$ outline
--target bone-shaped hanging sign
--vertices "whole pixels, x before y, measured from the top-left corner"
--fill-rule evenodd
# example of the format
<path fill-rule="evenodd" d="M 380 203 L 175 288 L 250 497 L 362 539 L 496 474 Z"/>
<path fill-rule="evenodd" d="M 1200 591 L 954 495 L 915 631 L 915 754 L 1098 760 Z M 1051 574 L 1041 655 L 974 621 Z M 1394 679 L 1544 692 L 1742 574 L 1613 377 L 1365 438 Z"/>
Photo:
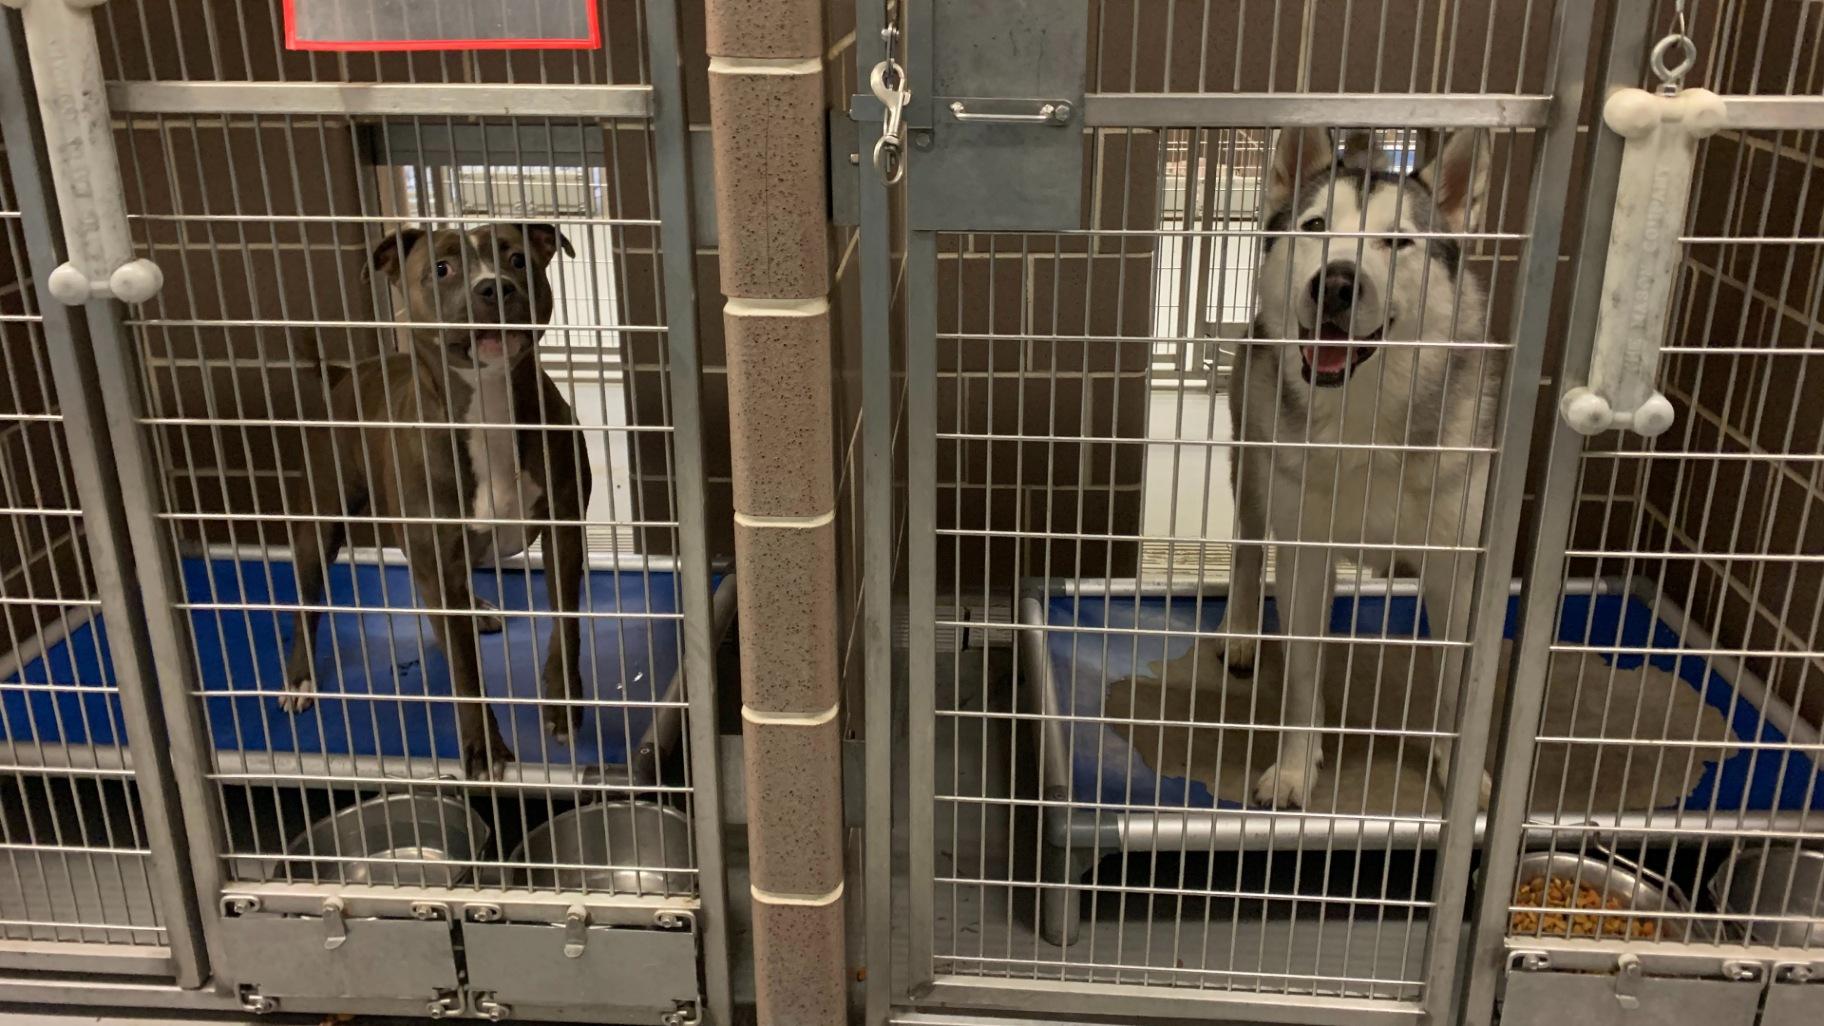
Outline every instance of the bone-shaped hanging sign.
<path fill-rule="evenodd" d="M 1706 89 L 1685 89 L 1669 94 L 1625 87 L 1610 96 L 1602 113 L 1607 126 L 1625 139 L 1588 384 L 1566 391 L 1559 410 L 1570 427 L 1587 436 L 1618 427 L 1652 438 L 1672 426 L 1673 406 L 1656 388 L 1659 354 L 1668 320 L 1671 293 L 1681 258 L 1681 237 L 1698 141 L 1721 128 L 1726 113 L 1723 99 Z"/>

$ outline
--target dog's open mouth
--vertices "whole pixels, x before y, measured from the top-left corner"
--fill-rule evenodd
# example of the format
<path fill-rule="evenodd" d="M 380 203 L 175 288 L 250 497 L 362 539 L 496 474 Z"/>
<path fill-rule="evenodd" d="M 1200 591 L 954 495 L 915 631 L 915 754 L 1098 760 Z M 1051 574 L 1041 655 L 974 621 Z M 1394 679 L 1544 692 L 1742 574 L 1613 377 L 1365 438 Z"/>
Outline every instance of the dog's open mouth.
<path fill-rule="evenodd" d="M 1382 335 L 1381 327 L 1365 335 L 1355 335 L 1331 322 L 1326 322 L 1317 329 L 1317 342 L 1300 345 L 1303 378 L 1309 383 L 1319 387 L 1336 387 L 1344 385 L 1352 371 L 1375 353 Z M 1302 336 L 1309 337 L 1309 332 L 1301 332 Z"/>
<path fill-rule="evenodd" d="M 532 342 L 531 332 L 488 330 L 474 333 L 471 337 L 471 355 L 475 362 L 485 364 L 499 362 L 523 352 Z"/>

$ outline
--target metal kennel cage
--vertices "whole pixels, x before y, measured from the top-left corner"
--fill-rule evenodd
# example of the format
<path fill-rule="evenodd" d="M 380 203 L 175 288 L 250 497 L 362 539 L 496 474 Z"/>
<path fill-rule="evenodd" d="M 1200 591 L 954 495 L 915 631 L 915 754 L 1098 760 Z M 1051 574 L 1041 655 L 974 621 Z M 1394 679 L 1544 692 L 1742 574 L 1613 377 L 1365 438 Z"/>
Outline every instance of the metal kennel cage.
<path fill-rule="evenodd" d="M 886 703 L 870 704 L 869 735 L 896 737 L 907 767 L 870 763 L 871 854 L 868 949 L 910 953 L 891 980 L 870 980 L 870 1021 L 1148 1016 L 1298 1022 L 1513 1021 L 1639 1014 L 1657 1022 L 1787 1022 L 1819 1014 L 1818 787 L 1816 420 L 1806 372 L 1818 313 L 1814 156 L 1824 11 L 1803 3 L 1172 3 L 863 3 L 857 7 L 862 67 L 880 64 L 871 95 L 857 96 L 863 240 L 872 239 L 870 405 L 876 466 L 868 487 L 871 634 L 885 638 L 904 617 L 905 727 Z M 1371 152 L 1392 179 L 1422 173 L 1458 136 L 1480 132 L 1489 185 L 1483 217 L 1443 232 L 1488 291 L 1486 326 L 1415 344 L 1458 353 L 1492 408 L 1487 438 L 1465 445 L 1392 432 L 1365 444 L 1385 468 L 1446 459 L 1487 470 L 1480 517 L 1454 536 L 1392 546 L 1363 544 L 1364 500 L 1336 509 L 1324 536 L 1277 548 L 1275 605 L 1303 552 L 1327 549 L 1339 565 L 1332 607 L 1313 629 L 1237 627 L 1229 604 L 1247 534 L 1230 505 L 1229 465 L 1257 454 L 1343 452 L 1335 441 L 1232 435 L 1226 408 L 1247 398 L 1226 354 L 1256 316 L 1268 248 L 1313 229 L 1347 253 L 1370 245 L 1362 226 L 1271 223 L 1276 141 L 1326 129 L 1346 161 Z M 1680 25 L 1698 54 L 1685 83 L 1722 93 L 1723 125 L 1697 147 L 1694 193 L 1678 231 L 1673 317 L 1656 378 L 1678 416 L 1668 435 L 1578 434 L 1559 420 L 1559 396 L 1588 379 L 1623 144 L 1600 120 L 1611 89 L 1656 85 L 1648 53 Z M 1325 770 L 1301 807 L 1271 807 L 1252 793 L 1288 728 L 1282 650 L 1318 636 L 1331 704 Z M 1426 575 L 1464 578 L 1469 610 L 1424 600 Z M 1567 887 L 1602 913 L 1559 917 L 1530 895 Z M 1262 646 L 1250 681 L 1223 672 L 1237 640 Z M 1448 789 L 1429 771 L 1430 750 L 1454 742 Z M 1493 805 L 1481 810 L 1476 777 L 1493 769 Z"/>
<path fill-rule="evenodd" d="M 27 116 L 6 123 L 15 176 L 91 177 L 59 194 L 68 235 L 124 205 L 132 253 L 159 266 L 164 286 L 130 307 L 104 300 L 87 304 L 91 374 L 110 432 L 67 432 L 71 465 L 117 468 L 134 559 L 42 555 L 53 591 L 34 578 L 8 592 L 7 757 L 7 859 L 37 876 L 22 898 L 4 884 L 6 941 L 72 946 L 69 959 L 21 966 L 111 973 L 135 959 L 194 988 L 205 964 L 216 989 L 244 1009 L 635 1021 L 729 1021 L 727 934 L 712 648 L 733 614 L 733 577 L 707 565 L 689 163 L 675 4 L 602 0 L 600 46 L 554 51 L 337 53 L 287 50 L 278 0 L 181 6 L 131 0 L 74 17 L 27 8 L 22 21 L 45 107 L 71 117 L 37 136 Z M 459 232 L 550 267 L 524 287 L 555 310 L 532 356 L 548 380 L 532 461 L 568 450 L 594 484 L 576 514 L 476 511 L 417 518 L 312 499 L 324 444 L 363 446 L 364 491 L 432 489 L 430 480 L 377 480 L 372 446 L 455 446 L 473 418 L 414 408 L 342 433 L 329 404 L 338 384 L 383 375 L 425 320 L 372 254 L 410 229 Z M 38 318 L 16 242 L 6 368 L 23 389 L 8 419 L 28 442 L 61 426 L 43 380 Z M 16 541 L 77 551 L 82 511 L 54 461 L 8 487 Z M 392 539 L 431 530 L 462 543 L 441 596 L 477 600 L 458 609 L 436 601 Z M 344 530 L 341 556 L 322 565 L 323 599 L 302 593 L 293 538 Z M 320 615 L 313 646 L 300 646 L 317 691 L 308 709 L 282 708 L 298 615 Z M 104 106 L 84 109 L 49 55 L 80 54 L 92 45 L 107 86 Z M 541 660 L 572 629 L 582 691 L 564 697 L 541 687 Z M 54 145 L 92 127 L 111 137 L 120 173 L 75 162 Z M 503 738 L 480 764 L 463 756 L 458 720 L 477 707 Z M 131 566 L 147 629 L 106 601 L 115 566 Z M 131 788 L 153 766 L 183 800 L 157 809 Z M 584 549 L 574 609 L 558 595 L 571 538 Z M 474 663 L 480 694 L 453 693 L 451 665 Z M 81 1004 L 82 985 L 24 981 L 23 995 L 60 992 Z M 485 555 L 510 530 L 535 539 L 523 554 Z M 206 953 L 179 960 L 178 927 L 199 931 Z M 36 896 L 53 878 L 72 894 L 63 906 Z M 573 716 L 570 737 L 554 739 L 541 721 Z M 50 247 L 31 255 L 39 280 L 58 262 Z M 166 893 L 179 877 L 194 881 L 193 900 Z M 60 459 L 64 442 L 43 441 L 31 454 Z M 551 395 L 571 409 L 568 423 L 544 406 Z M 121 666 L 142 644 L 153 666 Z"/>

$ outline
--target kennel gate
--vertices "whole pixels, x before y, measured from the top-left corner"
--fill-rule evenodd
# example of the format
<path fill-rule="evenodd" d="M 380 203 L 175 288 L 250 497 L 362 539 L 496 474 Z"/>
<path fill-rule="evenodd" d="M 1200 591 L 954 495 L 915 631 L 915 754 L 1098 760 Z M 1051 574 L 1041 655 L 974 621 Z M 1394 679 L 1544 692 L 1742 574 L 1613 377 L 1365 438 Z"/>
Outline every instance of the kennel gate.
<path fill-rule="evenodd" d="M 1737 657 L 1815 660 L 1816 637 L 1732 645 L 1694 585 L 1674 599 L 1656 586 L 1641 560 L 1730 562 L 1721 542 L 1620 548 L 1600 527 L 1617 497 L 1579 491 L 1577 468 L 1647 457 L 1654 445 L 1607 447 L 1555 427 L 1526 591 L 1505 579 L 1516 550 L 1540 385 L 1553 401 L 1587 367 L 1620 145 L 1606 136 L 1578 161 L 1581 112 L 1606 96 L 1591 84 L 1640 85 L 1648 46 L 1672 24 L 1671 3 L 1434 5 L 940 2 L 910 5 L 858 3 L 860 67 L 879 66 L 871 95 L 858 95 L 864 320 L 870 324 L 868 418 L 870 565 L 905 571 L 909 613 L 906 841 L 892 856 L 894 769 L 885 757 L 870 762 L 869 961 L 905 944 L 906 973 L 869 982 L 869 1021 L 925 1022 L 924 1012 L 1217 1017 L 1262 1021 L 1487 1021 L 1505 982 L 1513 1021 L 1542 1022 L 1581 1012 L 1740 1023 L 1817 1017 L 1816 952 L 1779 950 L 1737 933 L 1728 949 L 1681 943 L 1508 937 L 1511 885 L 1522 853 L 1595 855 L 1594 865 L 1625 872 L 1624 844 L 1655 839 L 1711 848 L 1731 828 L 1761 839 L 1816 839 L 1815 733 Z M 1457 724 L 1425 720 L 1424 696 L 1388 708 L 1381 683 L 1416 689 L 1411 659 L 1458 642 L 1426 636 L 1410 583 L 1368 579 L 1365 547 L 1347 542 L 1331 627 L 1375 685 L 1341 689 L 1368 709 L 1331 733 L 1359 753 L 1347 790 L 1337 770 L 1322 806 L 1270 811 L 1193 775 L 1195 743 L 1238 746 L 1245 788 L 1276 711 L 1200 692 L 1173 707 L 1159 678 L 1220 663 L 1229 532 L 1210 506 L 1227 487 L 1210 454 L 1236 450 L 1217 407 L 1175 388 L 1160 407 L 1155 346 L 1214 346 L 1201 330 L 1234 305 L 1223 285 L 1255 268 L 1259 242 L 1290 233 L 1258 222 L 1273 131 L 1307 126 L 1363 134 L 1396 171 L 1418 168 L 1450 129 L 1490 132 L 1491 196 L 1481 228 L 1450 233 L 1491 283 L 1490 330 L 1452 344 L 1504 351 L 1509 361 L 1481 535 L 1443 554 L 1473 562 L 1475 606 Z M 1668 711 L 1661 734 L 1620 740 L 1583 721 L 1539 729 L 1551 649 L 1599 664 L 1608 677 L 1674 659 L 1668 695 L 1742 714 L 1739 763 L 1697 760 L 1675 811 L 1659 809 L 1659 772 L 1641 796 L 1591 788 L 1591 801 L 1522 808 L 1553 776 L 1534 767 L 1539 751 L 1702 750 Z M 1729 101 L 1731 132 L 1814 139 L 1816 69 L 1790 50 L 1790 70 L 1733 51 L 1819 35 L 1814 7 L 1772 33 L 1753 4 L 1696 9 L 1714 50 L 1692 82 L 1747 74 Z M 1581 245 L 1564 377 L 1555 380 L 1554 282 L 1574 172 L 1593 182 Z M 1790 253 L 1817 243 L 1802 210 L 1785 231 L 1691 230 L 1687 246 Z M 892 573 L 870 579 L 870 637 L 893 637 Z M 1667 348 L 1668 359 L 1734 361 L 1773 349 L 1703 342 Z M 1448 794 L 1427 786 L 1426 749 L 1453 734 L 1458 744 Z M 1493 747 L 1502 766 L 1492 818 L 1478 814 L 1473 771 Z M 1170 510 L 1162 527 L 1144 519 L 1147 476 L 1163 464 Z M 895 736 L 892 706 L 870 702 L 870 736 Z M 1658 910 L 1626 921 L 1729 921 L 1729 917 Z M 1742 461 L 1772 468 L 1803 442 Z M 1733 923 L 1793 924 L 1764 910 Z M 898 438 L 904 437 L 905 478 L 893 480 Z M 1612 530 L 1644 524 L 1630 505 Z M 1514 728 L 1490 728 L 1511 701 Z"/>
<path fill-rule="evenodd" d="M 199 930 L 208 957 L 173 975 L 190 987 L 205 964 L 217 989 L 248 1010 L 672 1022 L 729 1021 L 727 930 L 716 758 L 712 647 L 732 613 L 733 575 L 711 573 L 706 560 L 690 181 L 676 4 L 603 2 L 604 46 L 573 53 L 300 54 L 283 49 L 281 3 L 219 5 L 188 14 L 147 0 L 122 0 L 74 21 L 24 12 L 35 53 L 60 57 L 96 48 L 107 82 L 106 105 L 86 111 L 73 95 L 44 95 L 47 110 L 112 121 L 124 194 L 109 197 L 111 168 L 72 189 L 61 215 L 72 226 L 124 204 L 134 253 L 161 265 L 164 289 L 133 307 L 90 301 L 88 324 L 114 451 L 100 451 L 93 434 L 69 439 L 80 459 L 119 468 L 164 723 L 169 726 L 168 767 L 128 701 L 126 743 L 97 731 L 8 735 L 15 756 L 25 741 L 167 773 L 183 802 L 140 843 L 155 861 L 185 851 L 160 835 L 182 829 L 196 905 L 159 897 L 174 956 L 186 929 Z M 558 744 L 541 731 L 537 665 L 555 628 L 540 549 L 478 567 L 469 587 L 496 608 L 503 627 L 478 645 L 483 707 L 494 709 L 516 761 L 476 780 L 463 778 L 444 657 L 423 628 L 409 571 L 375 532 L 386 518 L 295 507 L 292 479 L 313 469 L 299 458 L 336 377 L 369 372 L 411 315 L 367 263 L 376 244 L 405 225 L 483 229 L 553 223 L 575 250 L 550 264 L 554 319 L 534 355 L 575 410 L 579 427 L 545 432 L 579 448 L 593 468 L 577 653 L 585 676 L 573 744 Z M 293 718 L 276 707 L 297 593 L 285 543 L 288 523 L 346 521 L 349 549 L 329 573 L 313 664 L 318 702 Z M 21 669 L 58 711 L 87 710 L 109 646 L 126 696 L 132 633 L 112 642 L 94 617 Z M 389 427 L 444 438 L 455 425 L 420 416 Z M 42 89 L 64 84 L 55 59 L 36 68 Z M 9 118 L 7 142 L 15 154 L 36 148 Z M 482 515 L 470 529 L 540 525 Z M 71 1004 L 93 992 L 66 985 Z"/>

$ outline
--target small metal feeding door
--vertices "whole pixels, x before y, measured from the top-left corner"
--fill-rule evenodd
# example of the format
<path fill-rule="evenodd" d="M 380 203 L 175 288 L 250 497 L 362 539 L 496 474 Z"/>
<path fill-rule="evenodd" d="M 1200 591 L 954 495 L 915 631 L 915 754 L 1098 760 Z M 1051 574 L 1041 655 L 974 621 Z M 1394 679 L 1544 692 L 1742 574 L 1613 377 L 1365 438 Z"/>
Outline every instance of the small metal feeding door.
<path fill-rule="evenodd" d="M 904 358 L 904 514 L 883 488 L 867 516 L 904 521 L 909 653 L 909 854 L 908 977 L 892 980 L 895 1000 L 923 1008 L 1349 1022 L 1451 1017 L 1461 940 L 1520 506 L 1593 14 L 1587 4 L 1534 1 L 1420 5 L 937 2 L 908 8 L 875 78 L 883 140 L 862 197 L 862 238 L 897 230 L 896 206 L 868 196 L 904 171 L 904 339 L 883 319 L 875 396 L 891 397 Z M 894 309 L 896 239 L 872 310 Z M 884 761 L 870 782 L 876 796 L 892 793 Z"/>
<path fill-rule="evenodd" d="M 1589 161 L 1593 184 L 1559 387 L 1550 394 L 1559 414 L 1545 466 L 1495 811 L 1491 817 L 1466 1022 L 1519 1021 L 1738 1023 L 1816 1021 L 1824 1004 L 1824 799 L 1819 743 L 1824 604 L 1820 604 L 1824 371 L 1820 358 L 1820 196 L 1824 196 L 1824 74 L 1816 59 L 1824 14 L 1815 4 L 1620 2 Z"/>
<path fill-rule="evenodd" d="M 281 4 L 229 4 L 198 21 L 157 0 L 118 0 L 91 8 L 30 0 L 22 22 L 36 59 L 38 94 L 65 118 L 46 130 L 92 159 L 65 166 L 64 220 L 73 256 L 50 283 L 87 309 L 132 538 L 212 972 L 248 1009 L 345 1013 L 671 1021 L 728 1020 L 727 956 L 710 658 L 734 581 L 706 564 L 688 153 L 674 3 L 597 4 L 603 37 L 569 51 L 374 54 L 285 48 Z M 59 677 L 92 639 L 45 637 L 51 684 L 74 689 L 90 682 Z M 9 740 L 79 745 L 83 721 L 64 719 L 55 738 L 48 720 Z M 527 5 L 479 4 L 496 22 Z M 159 924 L 117 920 L 159 944 Z M 92 834 L 58 842 L 110 854 Z"/>

